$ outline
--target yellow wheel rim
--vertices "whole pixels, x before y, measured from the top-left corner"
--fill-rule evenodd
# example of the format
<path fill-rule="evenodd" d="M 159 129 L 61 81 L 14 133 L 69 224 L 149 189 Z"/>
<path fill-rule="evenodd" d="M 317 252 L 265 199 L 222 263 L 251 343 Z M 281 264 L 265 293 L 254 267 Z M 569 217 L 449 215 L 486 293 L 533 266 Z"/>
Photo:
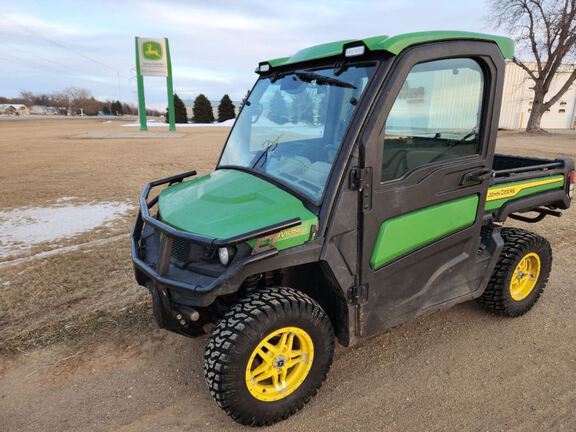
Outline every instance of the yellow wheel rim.
<path fill-rule="evenodd" d="M 510 293 L 512 298 L 517 301 L 520 301 L 526 298 L 532 291 L 537 283 L 541 268 L 541 262 L 539 256 L 535 253 L 529 253 L 522 258 L 515 269 L 510 282 Z"/>
<path fill-rule="evenodd" d="M 284 327 L 269 334 L 259 343 L 252 353 L 247 364 L 245 377 L 247 388 L 256 399 L 268 402 L 276 401 L 285 398 L 296 390 L 306 378 L 312 366 L 314 355 L 314 349 L 312 339 L 304 330 L 294 327 Z"/>

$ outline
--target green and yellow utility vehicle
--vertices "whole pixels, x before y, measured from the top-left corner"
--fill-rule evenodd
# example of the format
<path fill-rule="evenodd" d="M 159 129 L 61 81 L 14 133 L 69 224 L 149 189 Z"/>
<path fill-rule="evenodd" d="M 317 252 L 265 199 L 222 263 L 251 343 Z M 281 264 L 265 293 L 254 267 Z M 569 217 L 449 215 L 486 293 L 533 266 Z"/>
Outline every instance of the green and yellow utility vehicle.
<path fill-rule="evenodd" d="M 572 159 L 549 160 L 494 154 L 506 60 L 513 55 L 513 41 L 503 37 L 463 32 L 425 32 L 336 42 L 310 47 L 291 56 L 260 62 L 256 71 L 260 75 L 231 131 L 214 172 L 197 178 L 194 171 L 155 181 L 145 187 L 132 236 L 132 251 L 137 282 L 150 290 L 155 318 L 160 327 L 194 337 L 212 328 L 205 355 L 205 374 L 209 389 L 221 408 L 240 424 L 265 425 L 284 419 L 298 410 L 315 395 L 327 375 L 333 356 L 335 338 L 345 347 L 423 314 L 475 299 L 491 311 L 514 318 L 533 308 L 546 284 L 553 260 L 550 245 L 544 238 L 523 229 L 501 227 L 508 217 L 533 224 L 570 206 L 574 180 Z"/>

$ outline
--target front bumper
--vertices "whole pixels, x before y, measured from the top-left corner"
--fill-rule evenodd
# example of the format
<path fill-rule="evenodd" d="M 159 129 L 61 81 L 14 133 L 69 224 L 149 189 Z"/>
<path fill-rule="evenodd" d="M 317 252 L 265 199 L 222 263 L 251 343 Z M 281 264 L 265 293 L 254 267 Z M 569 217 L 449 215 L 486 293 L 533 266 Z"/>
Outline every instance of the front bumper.
<path fill-rule="evenodd" d="M 236 257 L 228 267 L 220 267 L 221 272 L 205 269 L 196 265 L 193 270 L 179 265 L 174 257 L 174 251 L 179 245 L 188 244 L 205 248 L 215 248 L 241 245 L 252 239 L 266 238 L 286 229 L 299 225 L 302 220 L 295 218 L 254 231 L 226 239 L 218 239 L 178 230 L 164 223 L 157 218 L 150 215 L 150 210 L 158 204 L 158 195 L 149 200 L 150 191 L 158 186 L 175 184 L 195 175 L 195 170 L 155 181 L 146 185 L 140 197 L 140 208 L 131 235 L 131 249 L 136 279 L 139 284 L 148 288 L 152 294 L 156 319 L 161 327 L 166 327 L 166 321 L 180 313 L 187 313 L 190 307 L 206 307 L 212 304 L 217 297 L 236 292 L 246 277 L 251 274 L 251 264 L 279 254 L 272 241 L 264 248 L 255 248 L 244 257 Z"/>

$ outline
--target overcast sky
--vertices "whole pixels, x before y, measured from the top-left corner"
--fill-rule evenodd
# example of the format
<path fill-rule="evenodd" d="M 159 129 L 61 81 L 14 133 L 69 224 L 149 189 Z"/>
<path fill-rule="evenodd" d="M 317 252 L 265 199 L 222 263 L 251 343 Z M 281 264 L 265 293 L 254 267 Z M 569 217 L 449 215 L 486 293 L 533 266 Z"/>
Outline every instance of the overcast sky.
<path fill-rule="evenodd" d="M 256 78 L 253 71 L 259 61 L 291 54 L 307 46 L 341 39 L 358 38 L 382 34 L 392 35 L 411 31 L 444 30 L 491 31 L 484 20 L 486 4 L 483 0 L 468 1 L 448 0 L 389 0 L 367 1 L 335 0 L 331 1 L 285 0 L 277 2 L 270 0 L 191 0 L 185 1 L 113 0 L 86 1 L 80 0 L 21 0 L 3 3 L 0 14 L 0 95 L 14 97 L 22 90 L 50 93 L 71 86 L 88 88 L 99 99 L 121 99 L 128 102 L 136 102 L 134 71 L 134 36 L 169 37 L 173 67 L 174 89 L 181 97 L 192 98 L 202 91 L 211 99 L 219 99 L 226 92 L 235 100 L 240 100 Z M 161 108 L 166 105 L 165 78 L 147 77 L 145 81 L 147 106 Z"/>

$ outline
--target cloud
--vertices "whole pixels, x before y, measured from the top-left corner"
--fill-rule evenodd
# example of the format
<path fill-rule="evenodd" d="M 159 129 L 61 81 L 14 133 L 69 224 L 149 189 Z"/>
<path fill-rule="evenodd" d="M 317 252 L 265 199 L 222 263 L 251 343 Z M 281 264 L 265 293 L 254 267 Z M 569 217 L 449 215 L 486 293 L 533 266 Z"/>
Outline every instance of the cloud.
<path fill-rule="evenodd" d="M 121 97 L 130 102 L 136 102 L 134 71 L 134 39 L 136 35 L 169 38 L 173 65 L 175 91 L 190 97 L 203 91 L 210 99 L 218 99 L 226 92 L 235 100 L 241 98 L 257 77 L 253 72 L 259 61 L 289 55 L 305 47 L 334 40 L 444 28 L 459 28 L 473 31 L 482 30 L 482 4 L 452 0 L 413 0 L 408 2 L 400 0 L 357 1 L 347 0 L 318 1 L 300 0 L 277 2 L 270 0 L 164 0 L 101 0 L 97 2 L 81 2 L 70 0 L 52 0 L 48 3 L 29 0 L 21 0 L 3 6 L 0 16 L 0 35 L 4 49 L 0 53 L 0 96 L 16 96 L 21 88 L 37 92 L 54 92 L 70 85 L 89 88 L 93 93 L 116 99 Z M 146 98 L 150 106 L 164 106 L 166 97 L 164 80 L 146 78 Z M 116 71 L 120 72 L 120 83 Z"/>
<path fill-rule="evenodd" d="M 191 5 L 183 5 L 176 8 L 160 8 L 157 3 L 146 2 L 141 5 L 141 12 L 152 17 L 155 22 L 160 25 L 171 26 L 176 26 L 184 30 L 188 29 L 197 32 L 201 29 L 226 30 L 246 30 L 250 31 L 275 24 L 274 20 L 264 17 L 257 17 L 238 13 L 234 13 L 224 10 L 218 11 Z"/>
<path fill-rule="evenodd" d="M 2 24 L 0 27 L 0 35 L 4 36 L 10 34 L 17 34 L 22 32 L 30 34 L 37 34 L 49 36 L 73 36 L 86 35 L 89 30 L 84 26 L 78 26 L 43 20 L 34 15 L 23 13 L 6 13 L 0 15 L 0 21 Z"/>

